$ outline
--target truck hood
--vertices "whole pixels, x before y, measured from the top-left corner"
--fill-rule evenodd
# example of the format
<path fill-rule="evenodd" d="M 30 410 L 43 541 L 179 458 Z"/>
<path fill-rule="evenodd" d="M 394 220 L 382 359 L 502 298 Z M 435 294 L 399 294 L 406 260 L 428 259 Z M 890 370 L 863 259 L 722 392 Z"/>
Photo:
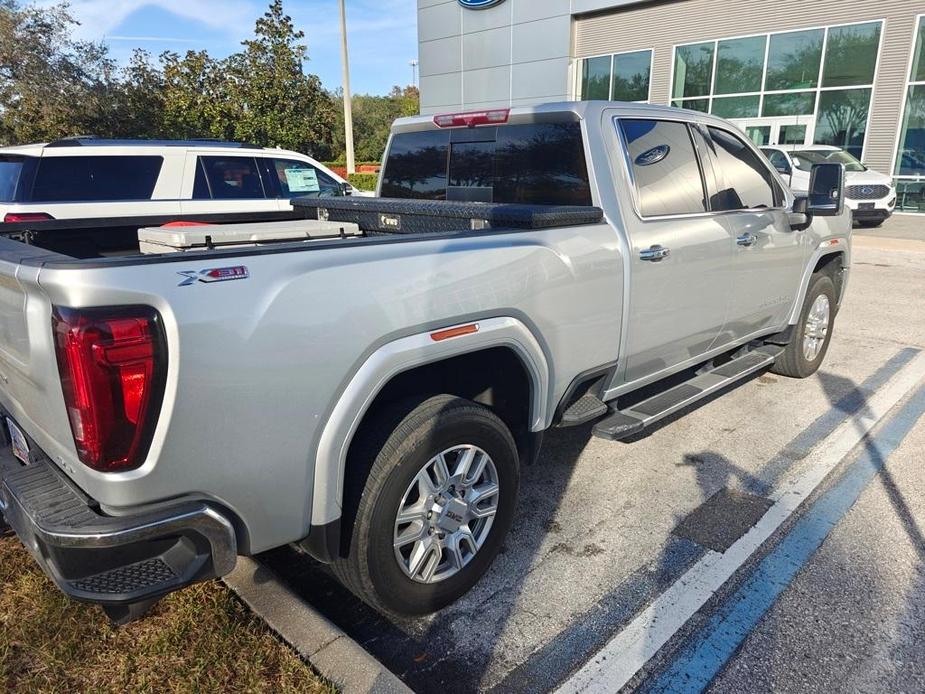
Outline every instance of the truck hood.
<path fill-rule="evenodd" d="M 886 185 L 892 188 L 893 184 L 891 177 L 873 170 L 869 170 L 862 172 L 846 172 L 846 185 Z"/>

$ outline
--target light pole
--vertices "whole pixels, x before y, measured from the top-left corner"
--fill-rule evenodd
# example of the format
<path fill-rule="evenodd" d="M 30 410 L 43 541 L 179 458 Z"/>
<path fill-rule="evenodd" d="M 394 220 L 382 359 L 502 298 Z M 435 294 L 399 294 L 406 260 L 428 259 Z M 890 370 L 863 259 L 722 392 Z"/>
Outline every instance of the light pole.
<path fill-rule="evenodd" d="M 345 134 L 346 162 L 348 175 L 355 173 L 354 150 L 352 115 L 352 102 L 349 78 L 349 64 L 347 40 L 345 0 L 340 0 L 340 8 L 342 43 L 342 64 Z"/>
<path fill-rule="evenodd" d="M 417 59 L 412 59 L 409 63 L 412 69 L 412 86 L 417 86 L 417 70 L 419 63 Z"/>

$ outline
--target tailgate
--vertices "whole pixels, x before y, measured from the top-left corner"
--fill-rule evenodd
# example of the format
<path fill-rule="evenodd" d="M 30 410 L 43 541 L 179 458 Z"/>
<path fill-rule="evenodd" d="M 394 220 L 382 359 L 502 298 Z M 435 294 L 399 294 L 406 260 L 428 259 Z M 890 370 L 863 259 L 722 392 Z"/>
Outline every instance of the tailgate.
<path fill-rule="evenodd" d="M 24 431 L 49 455 L 59 462 L 76 458 L 59 380 L 51 327 L 51 303 L 38 284 L 39 264 L 21 264 L 48 256 L 48 252 L 0 237 L 0 408 L 13 417 Z"/>

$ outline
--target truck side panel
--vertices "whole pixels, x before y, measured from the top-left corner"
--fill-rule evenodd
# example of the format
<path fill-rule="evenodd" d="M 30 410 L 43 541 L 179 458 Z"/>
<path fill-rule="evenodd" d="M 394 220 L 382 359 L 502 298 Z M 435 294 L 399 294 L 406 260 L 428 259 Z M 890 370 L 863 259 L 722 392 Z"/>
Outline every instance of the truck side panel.
<path fill-rule="evenodd" d="M 408 239 L 370 246 L 248 256 L 220 260 L 191 254 L 188 262 L 87 269 L 43 269 L 38 280 L 49 299 L 36 321 L 50 325 L 51 304 L 76 307 L 129 304 L 150 304 L 162 314 L 168 342 L 168 375 L 161 415 L 146 463 L 136 470 L 114 474 L 97 473 L 77 463 L 69 430 L 63 446 L 59 430 L 51 437 L 35 438 L 83 489 L 114 514 L 181 495 L 209 497 L 232 509 L 247 527 L 251 552 L 303 538 L 309 527 L 316 450 L 323 427 L 348 383 L 369 356 L 384 344 L 428 330 L 496 316 L 516 317 L 531 331 L 550 365 L 548 402 L 557 402 L 575 374 L 615 359 L 619 338 L 623 283 L 618 239 L 613 228 L 603 224 L 507 234 L 479 234 L 432 240 Z M 238 264 L 248 267 L 249 278 L 241 281 L 185 284 L 182 272 Z M 58 393 L 56 421 L 67 422 Z"/>

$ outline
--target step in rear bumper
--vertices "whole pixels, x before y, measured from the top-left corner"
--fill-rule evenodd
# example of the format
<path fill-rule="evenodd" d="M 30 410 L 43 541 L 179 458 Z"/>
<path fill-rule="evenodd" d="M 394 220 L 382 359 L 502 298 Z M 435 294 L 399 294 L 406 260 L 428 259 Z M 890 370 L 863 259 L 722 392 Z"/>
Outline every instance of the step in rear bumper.
<path fill-rule="evenodd" d="M 205 502 L 189 501 L 138 515 L 113 517 L 101 515 L 94 502 L 81 492 L 48 460 L 40 460 L 25 467 L 14 457 L 0 434 L 0 513 L 45 572 L 64 593 L 78 600 L 106 605 L 126 605 L 156 598 L 195 582 L 224 575 L 233 569 L 237 557 L 235 532 L 229 519 Z"/>

